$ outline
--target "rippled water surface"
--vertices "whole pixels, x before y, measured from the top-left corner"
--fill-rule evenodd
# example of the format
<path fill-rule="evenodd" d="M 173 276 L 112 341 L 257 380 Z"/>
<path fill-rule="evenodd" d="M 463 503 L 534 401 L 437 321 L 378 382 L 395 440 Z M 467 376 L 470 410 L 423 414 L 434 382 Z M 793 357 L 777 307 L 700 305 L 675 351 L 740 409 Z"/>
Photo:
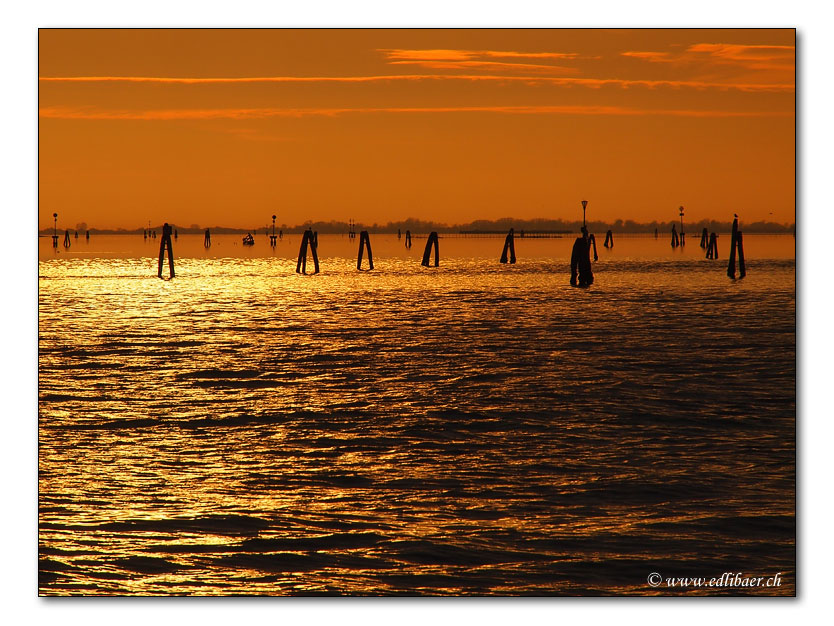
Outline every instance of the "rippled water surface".
<path fill-rule="evenodd" d="M 420 267 L 424 237 L 408 251 L 394 235 L 372 235 L 375 270 L 356 271 L 356 242 L 341 236 L 320 236 L 320 275 L 295 274 L 299 235 L 286 236 L 273 251 L 262 234 L 249 249 L 235 236 L 216 236 L 208 251 L 201 236 L 181 236 L 174 243 L 176 279 L 156 278 L 157 241 L 127 236 L 93 237 L 53 251 L 50 238 L 41 238 L 39 256 L 39 524 L 41 595 L 128 594 L 612 595 L 675 592 L 646 584 L 649 573 L 710 578 L 730 572 L 783 578 L 780 588 L 691 590 L 686 593 L 795 594 L 795 270 L 793 237 L 746 236 L 748 276 L 735 282 L 726 277 L 727 236 L 718 240 L 722 261 L 707 261 L 696 240 L 673 252 L 665 238 L 617 238 L 613 251 L 600 247 L 594 286 L 586 290 L 569 287 L 568 261 L 572 239 L 516 239 L 517 265 L 498 265 L 503 239 L 440 238 L 440 268 Z"/>

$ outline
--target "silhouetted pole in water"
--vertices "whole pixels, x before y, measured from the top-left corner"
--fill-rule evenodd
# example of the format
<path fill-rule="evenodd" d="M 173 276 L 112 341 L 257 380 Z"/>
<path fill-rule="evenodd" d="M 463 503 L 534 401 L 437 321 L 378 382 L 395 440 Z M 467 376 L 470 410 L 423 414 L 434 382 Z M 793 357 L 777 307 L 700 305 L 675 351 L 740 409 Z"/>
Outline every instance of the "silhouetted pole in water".
<path fill-rule="evenodd" d="M 406 230 L 405 239 L 405 247 L 409 250 L 412 246 L 412 240 L 410 230 Z"/>
<path fill-rule="evenodd" d="M 143 229 L 143 237 L 146 241 L 148 237 L 148 231 L 145 229 Z"/>
<path fill-rule="evenodd" d="M 439 266 L 439 241 L 437 232 L 433 231 L 429 235 L 423 257 L 421 264 L 426 267 L 430 267 L 430 255 L 432 246 L 434 246 L 435 255 L 434 256 L 435 260 L 434 263 L 435 267 Z"/>
<path fill-rule="evenodd" d="M 743 240 L 742 233 L 740 230 L 737 235 L 738 258 L 739 268 L 739 279 L 746 277 L 746 268 L 744 256 L 743 245 Z"/>
<path fill-rule="evenodd" d="M 598 261 L 598 256 L 596 247 L 595 236 L 592 234 L 588 235 L 588 232 L 586 224 L 586 209 L 588 202 L 587 200 L 582 200 L 581 202 L 583 209 L 583 224 L 582 228 L 583 236 L 588 244 L 590 250 L 590 244 L 594 245 L 593 246 L 594 254 L 594 261 Z M 591 278 L 591 282 L 593 282 L 593 278 Z M 523 237 L 523 230 L 522 235 Z"/>
<path fill-rule="evenodd" d="M 163 226 L 163 231 L 160 246 L 158 265 L 158 277 L 162 279 L 162 273 L 163 263 L 166 249 L 167 247 L 169 269 L 171 278 L 175 277 L 174 265 L 174 261 L 171 238 L 172 230 L 171 226 L 167 222 Z"/>
<path fill-rule="evenodd" d="M 78 237 L 78 233 L 77 229 L 74 233 L 74 237 L 77 241 Z"/>
<path fill-rule="evenodd" d="M 355 231 L 354 229 L 355 225 L 353 220 L 352 217 L 349 221 L 349 239 L 355 239 Z"/>
<path fill-rule="evenodd" d="M 576 239 L 572 250 L 571 261 L 571 273 L 570 284 L 574 286 L 585 287 L 590 286 L 594 281 L 594 276 L 591 269 L 590 252 L 590 239 L 588 235 L 587 229 L 584 225 L 582 228 L 582 236 Z"/>
<path fill-rule="evenodd" d="M 709 244 L 709 236 L 707 228 L 703 228 L 702 233 L 702 235 L 700 243 L 700 247 L 703 248 L 707 248 Z"/>
<path fill-rule="evenodd" d="M 358 271 L 362 269 L 363 250 L 364 246 L 367 246 L 368 253 L 369 269 L 373 271 L 374 267 L 368 231 L 361 231 L 360 237 L 357 266 Z"/>
<path fill-rule="evenodd" d="M 514 264 L 516 263 L 516 257 L 514 247 L 514 230 L 512 227 L 506 237 L 502 254 L 500 258 L 500 263 L 506 264 L 508 261 L 508 249 L 509 251 L 509 263 Z"/>
<path fill-rule="evenodd" d="M 680 243 L 679 237 L 675 226 L 673 223 L 671 238 L 671 246 L 673 249 L 679 247 Z"/>
<path fill-rule="evenodd" d="M 728 269 L 727 273 L 730 278 L 735 278 L 736 268 L 736 246 L 738 231 L 738 220 L 736 216 L 734 220 L 732 227 L 730 249 Z"/>
<path fill-rule="evenodd" d="M 277 243 L 277 239 L 275 233 L 275 225 L 276 215 L 272 215 L 272 234 L 270 237 L 270 246 L 275 247 Z"/>
<path fill-rule="evenodd" d="M 708 245 L 707 246 L 706 259 L 717 259 L 718 257 L 717 237 L 716 233 L 712 233 L 710 236 Z"/>
<path fill-rule="evenodd" d="M 738 251 L 738 260 L 739 278 L 744 278 L 746 275 L 746 269 L 744 259 L 742 237 L 742 233 L 738 229 L 738 218 L 736 215 L 732 227 L 730 254 L 727 275 L 731 278 L 736 279 L 736 251 Z"/>
<path fill-rule="evenodd" d="M 54 224 L 53 225 L 53 234 L 52 238 L 53 248 L 58 248 L 57 221 L 57 213 L 53 213 Z"/>
<path fill-rule="evenodd" d="M 654 235 L 655 239 L 659 238 L 658 237 L 658 230 L 659 229 L 655 228 Z"/>
<path fill-rule="evenodd" d="M 679 209 L 680 215 L 680 225 L 681 225 L 679 241 L 680 246 L 685 246 L 685 235 L 683 221 L 684 211 L 684 207 L 680 205 Z"/>
<path fill-rule="evenodd" d="M 612 230 L 609 229 L 606 234 L 606 237 L 604 243 L 604 247 L 609 248 L 613 248 L 613 235 Z"/>
<path fill-rule="evenodd" d="M 69 248 L 71 246 L 71 242 L 69 233 L 68 228 L 65 232 L 65 235 L 63 244 L 65 248 Z"/>
<path fill-rule="evenodd" d="M 314 263 L 315 273 L 319 273 L 319 263 L 317 255 L 317 246 L 313 231 L 309 229 L 304 232 L 299 252 L 296 272 L 306 274 L 306 261 L 308 245 L 312 253 Z"/>
<path fill-rule="evenodd" d="M 86 232 L 86 240 L 89 241 L 90 237 L 90 233 L 88 229 Z"/>
<path fill-rule="evenodd" d="M 401 239 L 401 229 L 398 228 L 398 234 L 397 232 L 398 239 Z"/>
<path fill-rule="evenodd" d="M 211 246 L 211 241 L 210 230 L 206 228 L 204 238 L 204 247 L 208 248 L 209 247 Z"/>
<path fill-rule="evenodd" d="M 177 229 L 174 229 L 174 239 L 177 240 L 178 238 L 178 233 Z"/>

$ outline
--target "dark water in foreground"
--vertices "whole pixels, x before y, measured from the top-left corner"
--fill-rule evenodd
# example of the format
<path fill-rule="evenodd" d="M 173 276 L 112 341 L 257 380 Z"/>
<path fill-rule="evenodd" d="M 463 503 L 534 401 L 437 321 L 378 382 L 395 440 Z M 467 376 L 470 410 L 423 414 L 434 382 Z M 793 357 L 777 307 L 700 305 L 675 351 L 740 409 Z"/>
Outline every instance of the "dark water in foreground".
<path fill-rule="evenodd" d="M 205 251 L 201 239 L 179 237 L 176 280 L 156 279 L 155 243 L 110 236 L 55 254 L 43 239 L 39 267 L 39 525 L 41 594 L 267 594 L 600 595 L 681 593 L 646 581 L 653 571 L 665 577 L 781 576 L 781 587 L 688 589 L 687 594 L 795 594 L 795 267 L 792 238 L 747 237 L 748 275 L 742 282 L 726 278 L 726 260 L 708 262 L 694 241 L 683 254 L 654 239 L 618 239 L 613 252 L 601 248 L 594 287 L 586 291 L 569 287 L 566 266 L 571 240 L 517 241 L 518 265 L 497 265 L 502 240 L 441 240 L 441 267 L 420 268 L 423 239 L 407 252 L 393 236 L 373 238 L 376 271 L 358 273 L 353 242 L 341 237 L 321 237 L 322 274 L 296 276 L 297 235 L 273 252 L 259 239 L 255 249 L 242 249 L 231 236 Z"/>

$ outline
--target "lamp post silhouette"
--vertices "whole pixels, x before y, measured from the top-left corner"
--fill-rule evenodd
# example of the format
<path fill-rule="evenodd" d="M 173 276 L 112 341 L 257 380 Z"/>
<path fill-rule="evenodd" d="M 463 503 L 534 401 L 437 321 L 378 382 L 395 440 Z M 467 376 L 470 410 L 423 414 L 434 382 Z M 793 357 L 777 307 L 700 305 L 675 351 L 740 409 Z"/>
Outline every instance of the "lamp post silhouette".
<path fill-rule="evenodd" d="M 586 209 L 588 202 L 587 200 L 582 200 L 581 202 L 583 210 L 583 227 L 587 226 L 586 225 L 586 216 L 585 218 L 586 213 Z"/>
<path fill-rule="evenodd" d="M 57 213 L 53 213 L 54 224 L 53 227 L 53 234 L 52 238 L 53 242 L 53 247 L 56 248 L 58 247 L 57 224 Z"/>
<path fill-rule="evenodd" d="M 679 207 L 680 217 L 680 245 L 683 246 L 685 242 L 685 237 L 683 223 L 684 209 L 683 205 Z"/>
<path fill-rule="evenodd" d="M 270 243 L 272 247 L 276 246 L 277 239 L 275 233 L 275 221 L 277 216 L 273 214 L 272 217 L 272 234 L 270 237 Z"/>

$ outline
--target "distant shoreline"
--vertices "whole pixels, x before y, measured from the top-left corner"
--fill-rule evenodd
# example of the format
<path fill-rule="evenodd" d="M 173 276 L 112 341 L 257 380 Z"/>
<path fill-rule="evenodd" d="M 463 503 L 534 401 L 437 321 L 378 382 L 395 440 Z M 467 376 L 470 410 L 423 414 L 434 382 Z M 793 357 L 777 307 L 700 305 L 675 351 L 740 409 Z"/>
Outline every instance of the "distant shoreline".
<path fill-rule="evenodd" d="M 429 233 L 435 231 L 441 234 L 493 235 L 507 232 L 512 227 L 519 236 L 522 231 L 531 234 L 569 235 L 579 232 L 582 224 L 578 221 L 570 222 L 559 220 L 514 220 L 507 218 L 494 221 L 478 221 L 466 224 L 450 225 L 412 219 L 383 225 L 354 223 L 353 229 L 356 233 L 365 230 L 375 234 L 404 233 L 408 230 L 413 234 Z M 674 225 L 680 231 L 680 221 L 641 223 L 617 220 L 612 223 L 588 220 L 587 225 L 591 232 L 604 233 L 608 230 L 620 235 L 653 235 L 656 228 L 659 235 L 667 235 Z M 309 222 L 299 225 L 275 224 L 275 231 L 287 234 L 299 234 L 309 228 L 322 234 L 347 234 L 351 227 L 348 222 L 325 222 Z M 243 228 L 220 226 L 185 226 L 170 223 L 181 234 L 203 234 L 207 228 L 213 234 L 266 234 L 272 231 L 272 225 L 262 225 L 255 228 Z M 121 229 L 98 228 L 82 223 L 70 228 L 61 225 L 56 231 L 62 235 L 67 231 L 85 234 L 88 230 L 91 235 L 122 235 L 141 236 L 148 230 L 161 232 L 163 224 L 153 225 L 149 228 Z M 745 234 L 795 234 L 795 224 L 788 225 L 762 221 L 746 223 L 742 221 L 741 228 Z M 690 236 L 700 236 L 705 227 L 709 232 L 724 233 L 731 232 L 732 221 L 722 222 L 703 220 L 699 222 L 684 223 L 684 231 Z M 52 236 L 53 227 L 38 230 L 38 236 Z"/>
<path fill-rule="evenodd" d="M 504 238 L 508 233 L 492 231 L 476 232 L 438 231 L 438 237 L 467 238 Z M 516 238 L 536 239 L 563 238 L 578 236 L 579 232 L 527 232 L 515 231 Z M 143 232 L 113 231 L 90 229 L 90 236 L 110 236 L 143 237 Z M 217 230 L 211 229 L 211 235 L 229 235 L 240 236 L 250 233 L 260 236 L 268 236 L 262 229 L 255 234 L 253 230 L 238 229 L 227 229 Z M 630 238 L 654 238 L 654 232 L 612 232 L 619 237 Z M 742 231 L 747 235 L 793 236 L 794 232 L 783 232 L 761 231 L 756 232 Z M 189 236 L 204 236 L 204 230 L 198 231 L 179 231 L 178 235 Z M 413 239 L 424 239 L 429 235 L 429 231 L 411 232 Z M 376 231 L 369 229 L 369 234 L 395 236 L 397 232 L 381 231 Z M 284 236 L 303 235 L 304 230 L 285 230 Z M 687 239 L 700 238 L 701 233 L 686 231 Z M 318 234 L 348 236 L 349 232 L 324 232 Z M 728 228 L 726 230 L 712 231 L 719 235 L 730 235 L 732 229 Z M 39 232 L 37 237 L 47 239 L 52 237 L 52 232 L 47 233 Z M 658 232 L 658 238 L 668 238 L 669 232 Z M 86 231 L 79 231 L 79 238 L 83 238 Z M 161 229 L 157 229 L 157 238 L 161 237 Z M 65 231 L 59 231 L 59 237 L 63 238 Z M 599 235 L 598 231 L 591 230 L 592 234 Z M 69 229 L 73 237 L 76 231 Z"/>

